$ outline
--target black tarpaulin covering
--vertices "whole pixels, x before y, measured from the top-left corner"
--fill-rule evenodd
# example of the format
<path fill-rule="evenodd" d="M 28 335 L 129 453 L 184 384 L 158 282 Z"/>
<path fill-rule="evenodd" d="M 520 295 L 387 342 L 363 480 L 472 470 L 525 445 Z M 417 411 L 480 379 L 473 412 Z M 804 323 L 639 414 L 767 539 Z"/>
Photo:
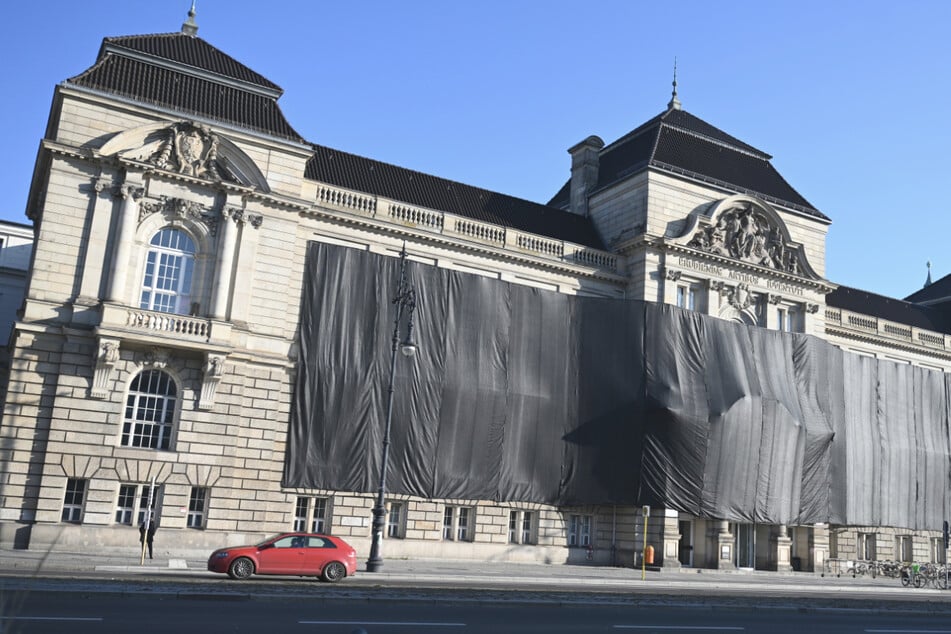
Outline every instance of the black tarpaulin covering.
<path fill-rule="evenodd" d="M 750 327 L 659 304 L 570 296 L 410 262 L 406 270 L 417 295 L 414 336 L 420 352 L 414 359 L 397 359 L 387 491 L 430 498 L 535 502 L 559 505 L 652 504 L 715 519 L 792 525 L 818 522 L 939 529 L 948 513 L 951 469 L 948 423 L 949 380 L 940 372 L 846 353 L 814 337 Z M 399 259 L 312 242 L 308 252 L 300 321 L 300 356 L 285 463 L 284 486 L 375 492 L 379 476 Z"/>

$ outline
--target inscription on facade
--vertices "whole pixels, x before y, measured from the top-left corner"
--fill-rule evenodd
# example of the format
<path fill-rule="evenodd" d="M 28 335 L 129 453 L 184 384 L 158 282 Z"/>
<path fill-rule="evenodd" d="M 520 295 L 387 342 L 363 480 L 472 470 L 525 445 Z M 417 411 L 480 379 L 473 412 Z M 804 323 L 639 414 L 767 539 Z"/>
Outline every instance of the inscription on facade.
<path fill-rule="evenodd" d="M 686 269 L 690 269 L 695 271 L 721 276 L 723 275 L 723 271 L 722 267 L 709 263 L 699 261 L 681 256 L 678 259 L 678 265 Z"/>
<path fill-rule="evenodd" d="M 678 266 L 685 269 L 724 278 L 754 287 L 764 287 L 770 290 L 788 295 L 805 296 L 805 289 L 801 286 L 778 280 L 764 279 L 757 275 L 740 271 L 727 270 L 720 266 L 710 263 L 700 261 L 684 256 L 679 256 L 677 262 Z M 668 279 L 673 279 L 670 274 L 668 274 Z"/>
<path fill-rule="evenodd" d="M 805 292 L 804 288 L 796 285 L 786 283 L 781 281 L 771 280 L 767 280 L 766 284 L 767 288 L 786 294 L 791 294 L 800 296 L 804 296 Z"/>

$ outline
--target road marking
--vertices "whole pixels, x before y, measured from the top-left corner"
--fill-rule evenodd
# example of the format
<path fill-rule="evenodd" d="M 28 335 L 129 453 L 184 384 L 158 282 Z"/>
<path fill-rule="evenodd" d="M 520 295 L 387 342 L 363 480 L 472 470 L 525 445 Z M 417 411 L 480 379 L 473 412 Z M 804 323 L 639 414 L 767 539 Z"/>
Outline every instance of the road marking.
<path fill-rule="evenodd" d="M 918 629 L 865 629 L 864 631 L 868 633 L 885 634 L 951 634 L 951 630 Z"/>
<path fill-rule="evenodd" d="M 339 625 L 380 626 L 401 626 L 424 627 L 466 627 L 466 623 L 430 622 L 408 622 L 360 621 L 299 621 L 298 624 Z"/>
<path fill-rule="evenodd" d="M 0 616 L 0 621 L 103 621 L 103 617 L 44 617 L 22 616 Z"/>
<path fill-rule="evenodd" d="M 728 631 L 743 631 L 746 629 L 741 626 L 698 626 L 676 625 L 613 625 L 612 627 L 616 629 L 639 629 L 662 630 L 694 630 L 717 631 L 727 630 Z"/>

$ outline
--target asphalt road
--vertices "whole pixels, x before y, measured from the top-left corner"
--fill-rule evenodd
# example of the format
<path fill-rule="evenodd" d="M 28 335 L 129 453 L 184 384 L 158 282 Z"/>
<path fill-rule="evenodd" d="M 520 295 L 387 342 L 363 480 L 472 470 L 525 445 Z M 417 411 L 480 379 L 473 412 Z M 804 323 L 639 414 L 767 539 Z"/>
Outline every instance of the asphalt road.
<path fill-rule="evenodd" d="M 787 607 L 764 607 L 751 604 L 693 606 L 622 603 L 551 602 L 438 600 L 392 601 L 381 595 L 378 600 L 315 595 L 313 599 L 300 597 L 226 598 L 194 594 L 140 593 L 123 594 L 88 592 L 78 585 L 75 592 L 36 591 L 4 594 L 1 632 L 23 634 L 85 634 L 114 632 L 198 634 L 260 632 L 340 634 L 472 634 L 595 633 L 760 632 L 769 634 L 834 632 L 840 634 L 951 634 L 951 615 L 876 609 L 791 609 Z"/>

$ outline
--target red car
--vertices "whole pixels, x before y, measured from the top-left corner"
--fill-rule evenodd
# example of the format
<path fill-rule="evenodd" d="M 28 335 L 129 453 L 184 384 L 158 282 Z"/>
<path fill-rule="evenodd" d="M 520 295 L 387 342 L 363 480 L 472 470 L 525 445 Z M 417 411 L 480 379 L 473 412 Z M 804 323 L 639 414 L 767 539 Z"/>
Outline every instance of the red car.
<path fill-rule="evenodd" d="M 307 533 L 283 533 L 269 538 L 257 545 L 218 549 L 210 555 L 207 566 L 209 571 L 227 574 L 234 579 L 247 579 L 254 574 L 273 575 L 317 576 L 328 582 L 334 582 L 357 573 L 356 551 L 342 539 L 330 535 Z"/>

